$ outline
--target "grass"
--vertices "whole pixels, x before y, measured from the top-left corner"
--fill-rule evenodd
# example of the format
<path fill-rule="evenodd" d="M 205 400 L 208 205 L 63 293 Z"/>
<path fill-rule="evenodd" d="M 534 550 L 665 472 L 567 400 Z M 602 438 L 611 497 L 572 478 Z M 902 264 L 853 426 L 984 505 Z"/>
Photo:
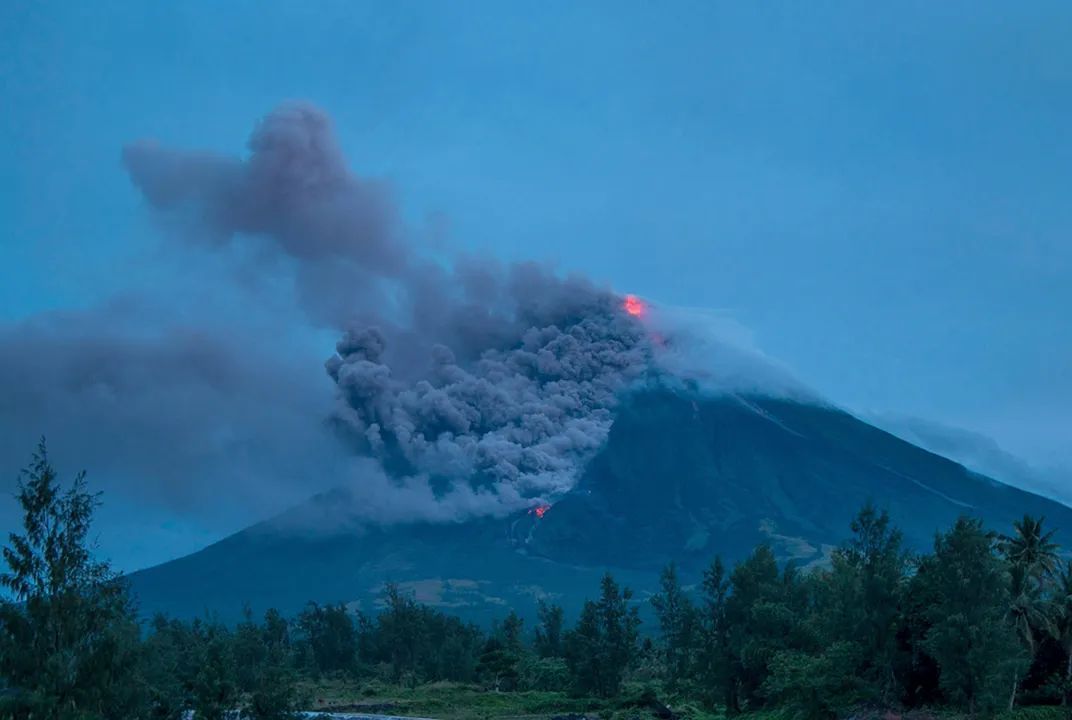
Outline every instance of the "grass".
<path fill-rule="evenodd" d="M 441 682 L 410 688 L 397 687 L 374 682 L 361 685 L 339 680 L 322 680 L 304 688 L 313 698 L 311 710 L 340 711 L 354 710 L 455 720 L 497 720 L 539 718 L 572 713 L 597 716 L 608 711 L 608 703 L 602 700 L 569 697 L 565 692 L 537 691 L 502 693 L 489 692 L 475 685 Z"/>
<path fill-rule="evenodd" d="M 407 688 L 374 681 L 362 683 L 337 679 L 323 679 L 305 684 L 303 690 L 313 699 L 308 709 L 343 712 L 350 711 L 413 716 L 449 720 L 545 720 L 556 715 L 576 714 L 603 720 L 628 720 L 651 717 L 645 709 L 638 708 L 634 702 L 642 687 L 625 687 L 621 698 L 610 700 L 570 697 L 567 693 L 554 691 L 490 692 L 476 685 L 442 682 Z M 1017 709 L 988 716 L 978 715 L 976 720 L 1070 720 L 1072 713 L 1067 708 L 1035 706 Z M 940 710 L 934 711 L 916 710 L 904 713 L 873 713 L 874 720 L 899 718 L 903 720 L 968 720 L 966 715 Z M 725 720 L 725 714 L 705 712 L 697 705 L 683 702 L 673 704 L 673 710 L 683 720 Z M 734 720 L 791 720 L 795 714 L 788 710 L 774 709 L 743 714 Z M 861 720 L 873 716 L 869 712 L 856 716 Z"/>

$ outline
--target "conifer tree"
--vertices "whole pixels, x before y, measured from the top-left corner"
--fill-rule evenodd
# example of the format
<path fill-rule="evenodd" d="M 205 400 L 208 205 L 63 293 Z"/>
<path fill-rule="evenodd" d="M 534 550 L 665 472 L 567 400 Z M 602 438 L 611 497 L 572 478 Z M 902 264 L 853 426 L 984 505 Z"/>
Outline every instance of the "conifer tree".
<path fill-rule="evenodd" d="M 736 696 L 731 681 L 726 608 L 729 585 L 722 559 L 717 556 L 711 566 L 705 571 L 702 584 L 703 603 L 699 613 L 701 647 L 697 656 L 696 681 L 703 704 L 709 710 L 721 704 L 731 713 L 738 709 L 735 703 Z"/>
<path fill-rule="evenodd" d="M 628 606 L 633 593 L 627 588 L 621 590 L 608 572 L 601 581 L 601 595 L 598 602 L 586 601 L 577 625 L 565 637 L 566 658 L 576 691 L 603 697 L 612 697 L 618 693 L 625 672 L 637 656 L 639 618 L 637 608 Z"/>
<path fill-rule="evenodd" d="M 14 600 L 0 603 L 0 677 L 10 690 L 0 715 L 46 719 L 116 717 L 136 712 L 141 703 L 140 684 L 135 678 L 138 644 L 138 630 L 126 586 L 106 563 L 94 560 L 88 534 L 99 498 L 87 491 L 84 471 L 64 491 L 42 439 L 30 465 L 19 480 L 16 497 L 23 514 L 23 533 L 11 533 L 2 555 L 8 570 L 0 576 L 0 583 L 9 590 Z"/>
<path fill-rule="evenodd" d="M 697 617 L 692 603 L 680 586 L 675 566 L 672 562 L 662 571 L 660 591 L 652 597 L 651 601 L 659 623 L 662 644 L 661 648 L 668 688 L 672 692 L 678 692 L 687 681 L 694 664 L 697 637 L 696 626 Z"/>
<path fill-rule="evenodd" d="M 537 615 L 539 623 L 534 632 L 534 648 L 538 656 L 542 658 L 560 657 L 562 655 L 563 613 L 562 607 L 540 600 L 538 604 Z"/>

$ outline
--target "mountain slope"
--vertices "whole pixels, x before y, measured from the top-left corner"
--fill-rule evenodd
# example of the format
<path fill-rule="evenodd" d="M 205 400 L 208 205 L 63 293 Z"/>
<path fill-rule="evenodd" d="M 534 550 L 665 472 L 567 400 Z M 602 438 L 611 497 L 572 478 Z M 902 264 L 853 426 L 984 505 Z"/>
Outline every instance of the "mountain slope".
<path fill-rule="evenodd" d="M 964 513 L 976 515 L 1000 530 L 1025 513 L 1047 516 L 1050 525 L 1072 532 L 1072 509 L 986 478 L 831 407 L 762 397 L 704 397 L 661 389 L 635 395 L 619 411 L 606 446 L 589 463 L 576 489 L 538 518 L 535 514 L 446 524 L 407 524 L 325 535 L 295 529 L 294 522 L 269 521 L 239 533 L 190 556 L 133 574 L 131 580 L 144 612 L 162 610 L 183 616 L 211 610 L 233 618 L 247 601 L 256 609 L 274 606 L 293 613 L 307 600 L 353 603 L 370 610 L 384 582 L 399 582 L 421 600 L 478 620 L 503 614 L 507 605 L 529 612 L 539 597 L 549 597 L 572 609 L 595 590 L 599 575 L 608 568 L 643 595 L 655 588 L 659 568 L 674 560 L 689 580 L 718 554 L 733 562 L 760 542 L 770 542 L 781 558 L 805 564 L 819 562 L 846 535 L 851 516 L 868 500 L 889 511 L 913 548 L 926 550 L 936 532 Z M 347 498 L 339 492 L 313 498 L 299 513 L 313 519 Z"/>
<path fill-rule="evenodd" d="M 547 514 L 530 544 L 531 552 L 558 560 L 580 563 L 607 562 L 654 570 L 671 557 L 688 569 L 703 566 L 716 553 L 738 558 L 763 539 L 781 546 L 782 554 L 806 561 L 820 559 L 822 545 L 841 541 L 855 512 L 868 500 L 889 511 L 914 549 L 927 549 L 935 532 L 965 513 L 979 516 L 992 526 L 1003 528 L 1025 512 L 1047 515 L 1052 523 L 1072 530 L 1072 509 L 971 472 L 960 465 L 901 440 L 835 408 L 767 398 L 728 397 L 706 401 L 667 392 L 637 396 L 614 424 L 606 449 L 590 462 L 578 491 L 560 501 Z"/>

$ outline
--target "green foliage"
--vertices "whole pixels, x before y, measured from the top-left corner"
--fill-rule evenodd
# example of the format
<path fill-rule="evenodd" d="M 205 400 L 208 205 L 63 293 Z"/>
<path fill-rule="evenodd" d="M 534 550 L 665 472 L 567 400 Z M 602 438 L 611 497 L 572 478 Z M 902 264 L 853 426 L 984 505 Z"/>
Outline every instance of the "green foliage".
<path fill-rule="evenodd" d="M 860 702 L 865 697 L 864 680 L 855 672 L 860 664 L 860 645 L 840 640 L 816 653 L 807 653 L 793 650 L 779 652 L 772 657 L 768 676 L 762 691 L 774 704 L 793 709 L 793 716 L 805 720 L 821 720 L 837 717 L 839 713 Z"/>
<path fill-rule="evenodd" d="M 900 533 L 890 527 L 888 515 L 865 506 L 851 523 L 852 537 L 833 553 L 830 568 L 818 571 L 801 581 L 798 591 L 807 599 L 801 604 L 797 593 L 790 592 L 790 603 L 803 612 L 792 635 L 792 648 L 774 653 L 769 663 L 769 674 L 761 690 L 770 702 L 791 708 L 801 718 L 829 718 L 856 704 L 866 702 L 889 704 L 896 691 L 895 664 L 901 595 L 907 568 L 907 556 L 902 549 Z"/>
<path fill-rule="evenodd" d="M 602 592 L 599 602 L 586 601 L 577 625 L 565 637 L 565 657 L 573 682 L 573 690 L 580 694 L 591 694 L 600 697 L 612 697 L 619 691 L 625 672 L 636 658 L 639 620 L 637 609 L 628 605 L 633 593 L 628 589 L 620 590 L 610 573 L 603 577 L 601 585 Z"/>
<path fill-rule="evenodd" d="M 999 547 L 1007 562 L 1011 579 L 1010 586 L 1011 597 L 1007 612 L 1007 618 L 1029 659 L 1033 662 L 1038 651 L 1038 634 L 1043 633 L 1053 636 L 1059 635 L 1058 620 L 1054 613 L 1060 611 L 1059 603 L 1052 603 L 1046 596 L 1046 584 L 1053 578 L 1058 562 L 1058 545 L 1051 540 L 1055 531 L 1046 532 L 1043 528 L 1044 518 L 1035 518 L 1025 515 L 1021 520 L 1014 522 L 1014 534 L 1001 536 Z M 1019 678 L 1015 678 L 1008 709 L 1013 708 L 1018 690 Z"/>
<path fill-rule="evenodd" d="M 137 663 L 138 631 L 125 585 L 106 564 L 93 561 L 88 535 L 98 498 L 87 492 L 83 472 L 63 491 L 42 439 L 29 467 L 22 472 L 16 496 L 23 513 L 23 534 L 12 533 L 2 555 L 9 571 L 0 576 L 0 583 L 11 591 L 15 601 L 0 604 L 0 679 L 10 690 L 0 709 L 5 717 L 84 718 L 113 717 L 136 712 L 141 703 L 138 683 L 131 681 Z"/>
<path fill-rule="evenodd" d="M 476 718 L 547 718 L 557 715 L 578 714 L 593 717 L 606 708 L 616 707 L 617 703 L 600 699 L 572 697 L 561 691 L 521 691 L 509 693 L 488 692 L 482 685 L 447 682 L 438 682 L 409 687 L 394 686 L 376 682 L 358 686 L 340 679 L 332 680 L 323 679 L 308 689 L 314 697 L 323 699 L 329 706 L 344 707 L 370 700 L 381 707 L 382 711 L 397 715 L 439 718 L 445 720 L 472 720 Z M 634 712 L 629 717 L 635 717 L 638 713 Z"/>
<path fill-rule="evenodd" d="M 996 709 L 1004 705 L 1004 701 L 1025 666 L 1025 660 L 1014 630 L 1005 620 L 1010 598 L 1008 570 L 996 551 L 994 537 L 983 529 L 980 521 L 961 517 L 949 532 L 936 538 L 934 555 L 923 559 L 913 583 L 913 591 L 931 600 L 925 612 L 930 628 L 923 640 L 923 647 L 936 661 L 940 669 L 940 685 L 947 699 L 973 712 L 977 709 Z"/>
<path fill-rule="evenodd" d="M 1072 560 L 1068 560 L 1061 568 L 1055 577 L 1055 581 L 1053 605 L 1055 631 L 1061 647 L 1067 658 L 1063 672 L 1059 672 L 1055 683 L 1058 687 L 1062 698 L 1062 703 L 1067 706 L 1072 698 Z"/>
<path fill-rule="evenodd" d="M 726 612 L 729 585 L 722 560 L 716 557 L 711 566 L 705 571 L 702 584 L 703 603 L 699 612 L 698 625 L 699 646 L 694 676 L 699 688 L 698 694 L 704 708 L 711 711 L 720 704 L 732 710 L 735 698 L 734 685 L 730 671 L 732 660 L 729 644 L 729 630 Z"/>
<path fill-rule="evenodd" d="M 105 564 L 95 562 L 86 540 L 97 498 L 86 491 L 83 475 L 62 490 L 42 444 L 18 486 L 24 529 L 11 537 L 3 554 L 8 570 L 0 579 L 14 599 L 0 604 L 0 718 L 57 720 L 110 718 L 221 719 L 237 711 L 254 720 L 292 720 L 299 709 L 368 704 L 369 698 L 400 714 L 456 718 L 581 713 L 615 719 L 651 714 L 703 719 L 746 713 L 756 720 L 828 720 L 845 715 L 881 718 L 886 710 L 941 706 L 939 717 L 965 712 L 1010 720 L 1065 718 L 1072 698 L 1072 562 L 1059 563 L 1059 550 L 1042 519 L 1023 517 L 1006 537 L 986 532 L 978 520 L 963 518 L 936 539 L 933 553 L 912 560 L 887 514 L 867 505 L 853 521 L 851 539 L 832 553 L 829 566 L 806 573 L 780 565 L 770 547 L 763 545 L 729 571 L 717 558 L 694 590 L 683 584 L 675 566 L 666 567 L 651 602 L 658 628 L 640 642 L 638 606 L 608 573 L 569 629 L 561 607 L 540 602 L 529 644 L 522 617 L 512 610 L 488 631 L 423 605 L 393 584 L 385 587 L 379 610 L 356 614 L 343 605 L 309 605 L 292 621 L 270 609 L 259 621 L 248 608 L 234 628 L 207 618 L 185 622 L 158 616 L 141 633 L 124 586 Z M 1016 707 L 1017 702 L 1065 702 L 1063 707 Z"/>
<path fill-rule="evenodd" d="M 478 662 L 477 673 L 486 687 L 496 692 L 516 690 L 519 678 L 518 667 L 520 657 L 518 653 L 514 652 L 497 637 L 491 637 L 486 642 Z"/>
<path fill-rule="evenodd" d="M 361 662 L 365 665 L 382 665 L 388 669 L 387 680 L 412 686 L 426 681 L 443 680 L 470 682 L 477 678 L 477 662 L 484 648 L 485 638 L 479 628 L 420 604 L 393 585 L 388 585 L 384 591 L 383 602 L 384 608 L 375 621 L 359 620 L 362 631 L 357 643 L 361 648 Z"/>
<path fill-rule="evenodd" d="M 530 655 L 522 656 L 518 666 L 519 685 L 522 689 L 540 691 L 553 691 L 568 687 L 570 683 L 569 669 L 564 658 L 558 657 L 549 657 L 543 658 Z"/>
<path fill-rule="evenodd" d="M 1002 712 L 994 716 L 996 720 L 1068 720 L 1069 716 L 1069 711 L 1066 707 L 1050 706 L 1036 706 L 1032 707 L 1024 707 Z"/>
<path fill-rule="evenodd" d="M 1014 522 L 1012 535 L 1001 535 L 999 547 L 1012 567 L 1022 572 L 1025 578 L 1035 579 L 1051 576 L 1057 569 L 1059 546 L 1053 540 L 1056 531 L 1044 531 L 1043 526 L 1045 518 L 1034 518 L 1026 514 L 1022 519 Z"/>
<path fill-rule="evenodd" d="M 860 654 L 865 664 L 855 670 L 872 684 L 874 693 L 888 698 L 887 680 L 891 678 L 896 648 L 895 637 L 902 593 L 908 566 L 908 554 L 903 550 L 901 533 L 891 527 L 889 517 L 885 511 L 878 513 L 873 506 L 867 505 L 851 523 L 852 537 L 847 544 L 833 553 L 829 593 L 825 596 L 826 637 L 837 637 L 841 642 L 860 642 Z"/>
<path fill-rule="evenodd" d="M 297 626 L 307 657 L 311 662 L 311 670 L 317 673 L 329 673 L 342 672 L 351 669 L 355 657 L 357 646 L 356 630 L 349 614 L 342 605 L 321 606 L 315 603 L 309 603 L 306 608 L 298 617 Z"/>
<path fill-rule="evenodd" d="M 301 702 L 297 688 L 298 675 L 294 668 L 287 624 L 275 611 L 268 611 L 261 626 L 247 612 L 245 620 L 233 632 L 217 622 L 201 619 L 186 623 L 159 616 L 153 620 L 144 643 L 142 674 L 148 690 L 150 717 L 178 719 L 188 710 L 196 711 L 198 717 L 220 718 L 239 707 L 253 719 L 280 720 L 293 717 Z"/>
<path fill-rule="evenodd" d="M 562 657 L 563 649 L 564 613 L 560 606 L 546 603 L 543 599 L 538 602 L 537 615 L 539 623 L 534 633 L 534 649 L 540 658 L 555 658 Z"/>
<path fill-rule="evenodd" d="M 726 642 L 729 666 L 727 670 L 727 707 L 732 712 L 747 708 L 763 707 L 765 700 L 762 687 L 769 673 L 771 660 L 779 652 L 792 649 L 807 598 L 802 594 L 798 574 L 790 568 L 780 572 L 771 547 L 762 544 L 743 562 L 736 567 L 730 578 L 730 591 L 725 608 Z"/>
<path fill-rule="evenodd" d="M 662 642 L 662 649 L 667 687 L 670 692 L 678 693 L 688 681 L 692 673 L 698 648 L 697 613 L 691 601 L 681 587 L 675 567 L 672 563 L 662 572 L 660 592 L 653 596 L 651 601 L 658 620 Z"/>
<path fill-rule="evenodd" d="M 218 623 L 195 621 L 193 628 L 194 670 L 190 684 L 191 696 L 191 706 L 197 718 L 204 720 L 223 720 L 226 714 L 238 704 L 239 692 L 235 674 L 236 665 L 233 651 L 234 647 L 228 630 Z"/>

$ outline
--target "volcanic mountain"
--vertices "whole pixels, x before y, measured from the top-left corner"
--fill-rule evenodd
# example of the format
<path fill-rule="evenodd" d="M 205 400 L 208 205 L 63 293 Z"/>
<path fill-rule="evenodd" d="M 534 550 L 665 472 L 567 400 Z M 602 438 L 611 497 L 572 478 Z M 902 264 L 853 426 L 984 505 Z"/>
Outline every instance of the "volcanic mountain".
<path fill-rule="evenodd" d="M 189 556 L 135 573 L 130 578 L 143 612 L 163 611 L 183 617 L 212 610 L 224 618 L 236 617 L 244 602 L 259 611 L 271 606 L 292 614 L 308 601 L 349 603 L 367 610 L 374 608 L 384 583 L 396 582 L 419 600 L 478 621 L 502 615 L 511 607 L 530 614 L 539 598 L 550 598 L 572 610 L 596 591 L 599 576 L 608 568 L 642 598 L 655 589 L 659 570 L 673 560 L 690 583 L 717 554 L 732 563 L 761 542 L 770 543 L 780 559 L 804 565 L 823 563 L 832 548 L 846 537 L 851 517 L 868 501 L 888 511 L 913 549 L 923 550 L 961 514 L 975 515 L 999 531 L 1024 514 L 1045 515 L 1050 526 L 1072 534 L 1072 509 L 973 472 L 952 461 L 919 448 L 832 406 L 754 395 L 712 395 L 666 388 L 635 393 L 620 407 L 606 444 L 587 464 L 575 489 L 548 507 L 499 518 L 450 523 L 412 523 L 325 533 L 310 532 L 316 518 L 349 499 L 343 491 L 325 493 L 275 519 L 253 526 Z"/>

